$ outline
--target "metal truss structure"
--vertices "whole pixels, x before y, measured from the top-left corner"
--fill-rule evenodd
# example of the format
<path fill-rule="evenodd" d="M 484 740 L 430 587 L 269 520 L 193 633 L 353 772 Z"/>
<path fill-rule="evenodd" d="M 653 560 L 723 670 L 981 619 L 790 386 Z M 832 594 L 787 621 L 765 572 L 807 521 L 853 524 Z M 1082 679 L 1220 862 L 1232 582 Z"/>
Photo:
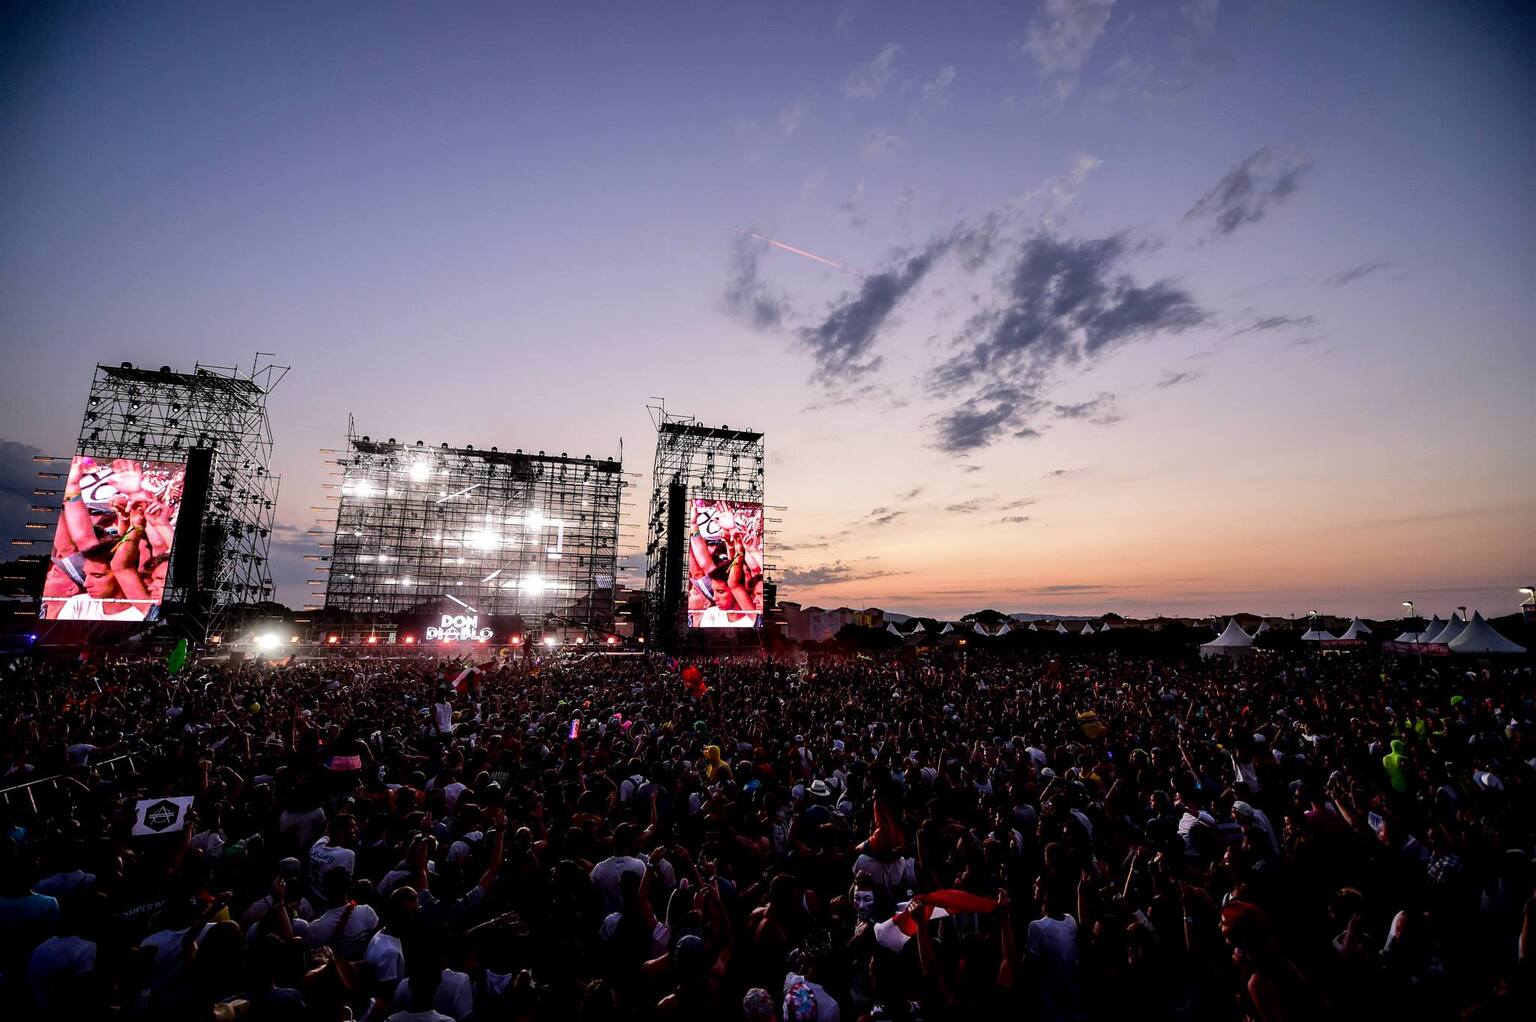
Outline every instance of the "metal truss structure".
<path fill-rule="evenodd" d="M 96 367 L 74 454 L 78 455 L 185 463 L 190 447 L 210 448 L 214 453 L 196 575 L 196 592 L 167 583 L 163 603 L 199 618 L 199 630 L 213 628 L 226 607 L 272 599 L 273 586 L 268 559 L 280 479 L 269 470 L 274 445 L 265 401 L 290 367 L 253 362 L 250 370 L 197 363 L 191 373 L 173 371 L 168 365 L 153 371 L 125 363 Z M 39 488 L 35 495 L 57 497 L 62 489 Z M 58 487 L 62 473 L 40 473 Z M 52 524 L 28 523 L 30 527 L 52 529 Z M 185 551 L 173 550 L 173 558 L 188 556 Z"/>
<path fill-rule="evenodd" d="M 677 571 L 674 577 L 687 578 L 681 567 L 685 563 L 686 548 L 681 542 L 668 546 L 669 491 L 673 485 L 685 486 L 688 499 L 717 499 L 763 504 L 765 453 L 763 433 L 702 425 L 693 417 L 668 414 L 663 406 L 651 408 L 658 431 L 647 526 L 646 577 L 651 641 L 665 647 L 681 632 L 681 606 L 675 616 L 666 612 L 666 592 L 669 561 Z"/>
<path fill-rule="evenodd" d="M 336 462 L 342 469 L 335 528 L 325 572 L 325 611 L 349 612 L 357 622 L 382 622 L 404 614 L 429 613 L 446 602 L 478 615 L 520 617 L 529 628 L 571 628 L 611 633 L 614 626 L 614 592 L 623 478 L 621 460 L 476 449 L 409 445 L 357 435 L 349 425 L 347 450 Z"/>

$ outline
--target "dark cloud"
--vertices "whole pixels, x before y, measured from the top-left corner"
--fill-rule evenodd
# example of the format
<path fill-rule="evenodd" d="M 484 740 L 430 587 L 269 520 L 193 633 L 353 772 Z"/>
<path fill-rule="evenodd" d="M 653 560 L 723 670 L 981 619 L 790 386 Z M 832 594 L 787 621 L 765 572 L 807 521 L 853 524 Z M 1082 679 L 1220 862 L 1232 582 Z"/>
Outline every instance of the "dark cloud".
<path fill-rule="evenodd" d="M 1072 404 L 1054 404 L 1053 410 L 1056 417 L 1062 419 L 1082 420 L 1101 425 L 1110 425 L 1121 421 L 1121 417 L 1116 407 L 1114 394 L 1102 393 L 1099 396 L 1089 401 Z"/>
<path fill-rule="evenodd" d="M 952 453 L 985 447 L 999 438 L 1020 413 L 1017 401 L 999 400 L 989 404 L 972 399 L 939 419 L 939 446 Z M 974 466 L 967 466 L 967 470 L 975 470 Z"/>
<path fill-rule="evenodd" d="M 910 501 L 920 495 L 924 491 L 924 486 L 919 486 L 898 495 L 897 499 L 903 501 Z"/>
<path fill-rule="evenodd" d="M 1058 468 L 1045 473 L 1045 476 L 1051 478 L 1060 478 L 1080 473 L 1084 469 L 1066 469 Z"/>
<path fill-rule="evenodd" d="M 1209 220 L 1215 235 L 1228 236 L 1243 225 L 1258 222 L 1297 190 L 1302 176 L 1310 169 L 1311 163 L 1291 154 L 1277 154 L 1265 145 L 1230 169 L 1219 182 L 1195 203 L 1185 215 L 1184 220 Z"/>
<path fill-rule="evenodd" d="M 971 514 L 981 510 L 989 503 L 989 498 L 974 498 L 946 506 L 945 510 L 952 513 Z"/>
<path fill-rule="evenodd" d="M 1310 315 L 1295 317 L 1280 315 L 1272 315 L 1255 320 L 1248 325 L 1234 332 L 1233 337 L 1256 332 L 1264 332 L 1281 329 L 1307 327 L 1315 325 L 1315 318 Z"/>
<path fill-rule="evenodd" d="M 820 549 L 824 549 L 830 546 L 830 542 L 824 541 L 819 542 L 797 543 L 779 543 L 775 545 L 776 549 L 783 552 L 800 551 Z"/>
<path fill-rule="evenodd" d="M 9 545 L 10 538 L 21 538 L 25 530 L 25 523 L 33 516 L 29 509 L 32 503 L 45 503 L 61 499 L 34 497 L 32 489 L 48 485 L 37 479 L 38 465 L 32 459 L 43 452 L 34 447 L 14 441 L 0 440 L 0 541 Z M 52 520 L 52 516 L 36 515 L 37 520 Z M 41 538 L 49 535 L 38 531 L 34 536 Z M 62 481 L 53 484 L 62 491 Z"/>
<path fill-rule="evenodd" d="M 1120 587 L 1084 584 L 1054 584 L 1023 590 L 1032 594 L 1041 595 L 1105 594 L 1117 592 Z"/>
<path fill-rule="evenodd" d="M 762 281 L 759 271 L 763 248 L 760 243 L 745 235 L 737 236 L 733 247 L 731 276 L 727 284 L 724 299 L 727 311 L 755 328 L 768 330 L 780 328 L 788 312 L 788 303 L 784 296 L 772 290 Z"/>
<path fill-rule="evenodd" d="M 1384 269 L 1388 268 L 1393 264 L 1383 261 L 1374 261 L 1365 263 L 1325 277 L 1322 282 L 1325 286 L 1335 288 L 1343 287 L 1362 279 Z"/>
<path fill-rule="evenodd" d="M 883 526 L 889 524 L 899 517 L 903 516 L 906 512 L 897 510 L 899 511 L 890 511 L 876 516 L 872 515 L 868 523 L 873 526 Z"/>
<path fill-rule="evenodd" d="M 968 464 L 963 464 L 959 466 L 961 471 L 972 473 L 982 471 L 981 467 L 979 466 Z"/>
<path fill-rule="evenodd" d="M 1196 381 L 1202 377 L 1204 373 L 1197 371 L 1182 371 L 1180 372 L 1170 372 L 1165 374 L 1162 380 L 1157 383 L 1157 387 L 1165 389 Z"/>
<path fill-rule="evenodd" d="M 1019 438 L 1037 437 L 1040 431 L 1027 420 L 1045 408 L 1044 394 L 1056 367 L 1094 358 L 1130 341 L 1162 333 L 1177 332 L 1205 323 L 1209 316 L 1188 293 L 1169 280 L 1140 284 L 1123 267 L 1133 248 L 1124 234 L 1085 239 L 1061 238 L 1043 231 L 1023 239 L 1001 279 L 999 301 L 971 318 L 964 335 L 967 345 L 959 356 L 939 367 L 934 380 L 939 392 L 975 391 L 937 421 L 939 447 L 954 452 L 984 447 L 1009 433 Z"/>
<path fill-rule="evenodd" d="M 1001 517 L 996 524 L 1018 524 L 1031 522 L 1033 520 L 1030 516 L 1016 515 L 1009 515 Z"/>
<path fill-rule="evenodd" d="M 1020 498 L 1001 505 L 1000 510 L 1006 511 L 1018 509 L 1036 504 L 1037 500 L 1033 498 Z"/>
<path fill-rule="evenodd" d="M 866 517 L 873 518 L 884 514 L 888 512 L 889 508 L 881 506 L 874 509 L 866 515 Z"/>
<path fill-rule="evenodd" d="M 891 269 L 865 277 L 858 291 L 845 293 L 832 307 L 820 326 L 801 329 L 800 338 L 815 360 L 815 376 L 826 385 L 841 382 L 870 371 L 879 365 L 879 357 L 867 357 L 877 335 L 899 303 L 923 280 L 938 258 L 953 243 L 946 239 L 932 242 L 918 254 L 906 258 Z"/>
<path fill-rule="evenodd" d="M 784 571 L 779 580 L 782 585 L 788 587 L 808 587 L 880 578 L 903 573 L 874 569 L 862 569 L 839 560 L 831 563 L 805 568 L 789 568 Z"/>

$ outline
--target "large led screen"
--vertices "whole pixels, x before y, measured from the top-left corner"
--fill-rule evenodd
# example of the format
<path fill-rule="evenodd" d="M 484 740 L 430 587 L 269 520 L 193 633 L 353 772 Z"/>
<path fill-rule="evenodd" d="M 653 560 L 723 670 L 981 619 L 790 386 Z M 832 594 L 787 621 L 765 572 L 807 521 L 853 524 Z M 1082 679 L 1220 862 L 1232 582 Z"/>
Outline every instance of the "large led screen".
<path fill-rule="evenodd" d="M 117 459 L 107 461 L 79 455 L 73 459 L 42 596 L 41 618 L 65 620 L 124 621 L 154 620 L 163 598 L 175 528 L 181 504 L 186 472 L 185 464 Z"/>
<path fill-rule="evenodd" d="M 696 499 L 691 502 L 692 516 L 689 532 L 689 556 L 688 626 L 694 628 L 747 628 L 761 625 L 764 607 L 763 570 L 764 518 L 762 504 L 718 500 Z"/>

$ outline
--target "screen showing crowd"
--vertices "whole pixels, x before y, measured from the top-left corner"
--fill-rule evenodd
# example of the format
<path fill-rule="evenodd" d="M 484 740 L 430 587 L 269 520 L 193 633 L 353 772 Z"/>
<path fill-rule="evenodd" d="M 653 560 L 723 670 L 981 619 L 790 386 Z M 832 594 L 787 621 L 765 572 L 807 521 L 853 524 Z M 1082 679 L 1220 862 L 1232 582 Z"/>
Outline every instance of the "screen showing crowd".
<path fill-rule="evenodd" d="M 43 591 L 40 616 L 50 620 L 135 621 L 155 619 L 162 600 L 186 474 L 185 464 L 116 459 L 108 461 L 78 455 L 72 462 Z"/>
<path fill-rule="evenodd" d="M 763 547 L 764 523 L 762 504 L 696 499 L 692 501 L 692 519 L 689 534 L 688 625 L 694 628 L 746 628 L 761 625 L 764 605 Z"/>

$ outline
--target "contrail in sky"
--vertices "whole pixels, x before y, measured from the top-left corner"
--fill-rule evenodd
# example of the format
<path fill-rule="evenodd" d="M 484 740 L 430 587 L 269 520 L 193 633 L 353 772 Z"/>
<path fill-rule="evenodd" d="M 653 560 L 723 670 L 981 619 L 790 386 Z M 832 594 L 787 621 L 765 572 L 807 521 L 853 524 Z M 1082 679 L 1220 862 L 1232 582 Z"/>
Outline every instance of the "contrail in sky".
<path fill-rule="evenodd" d="M 790 253 L 804 257 L 832 267 L 847 272 L 842 264 L 751 231 L 744 231 L 748 236 Z"/>

